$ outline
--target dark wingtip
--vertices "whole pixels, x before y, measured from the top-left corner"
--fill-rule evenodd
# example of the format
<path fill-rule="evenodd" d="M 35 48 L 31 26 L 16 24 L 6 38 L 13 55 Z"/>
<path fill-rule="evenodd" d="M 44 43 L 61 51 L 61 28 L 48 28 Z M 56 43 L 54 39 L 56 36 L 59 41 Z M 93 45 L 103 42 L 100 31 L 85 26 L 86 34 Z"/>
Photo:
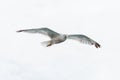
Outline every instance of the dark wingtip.
<path fill-rule="evenodd" d="M 24 30 L 17 30 L 19 31 L 15 31 L 18 32 L 22 32 Z"/>
<path fill-rule="evenodd" d="M 100 48 L 102 46 L 100 44 L 96 43 L 95 42 L 95 46 L 96 48 Z"/>

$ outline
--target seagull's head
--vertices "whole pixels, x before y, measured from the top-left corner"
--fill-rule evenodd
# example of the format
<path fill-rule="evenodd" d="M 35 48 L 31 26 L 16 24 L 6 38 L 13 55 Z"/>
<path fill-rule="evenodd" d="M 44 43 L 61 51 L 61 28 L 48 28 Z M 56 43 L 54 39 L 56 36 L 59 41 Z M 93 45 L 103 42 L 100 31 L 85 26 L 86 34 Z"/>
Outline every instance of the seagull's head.
<path fill-rule="evenodd" d="M 67 35 L 66 34 L 62 34 L 61 36 L 60 34 L 61 38 L 63 38 L 65 41 L 67 39 Z"/>

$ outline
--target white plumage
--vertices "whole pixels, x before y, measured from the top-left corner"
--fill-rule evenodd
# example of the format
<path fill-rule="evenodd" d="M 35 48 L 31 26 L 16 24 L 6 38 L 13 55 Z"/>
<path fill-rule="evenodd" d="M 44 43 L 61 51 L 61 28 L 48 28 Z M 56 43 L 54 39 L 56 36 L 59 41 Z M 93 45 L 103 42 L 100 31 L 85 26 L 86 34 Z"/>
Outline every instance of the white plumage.
<path fill-rule="evenodd" d="M 47 46 L 47 47 L 53 45 L 53 44 L 57 44 L 63 42 L 67 39 L 71 39 L 79 41 L 79 42 L 91 45 L 95 45 L 96 48 L 100 48 L 100 44 L 99 44 L 95 41 L 84 35 L 77 34 L 73 35 L 69 35 L 63 34 L 58 33 L 50 29 L 46 28 L 37 28 L 35 29 L 29 29 L 19 30 L 16 32 L 21 32 L 34 33 L 38 33 L 46 35 L 50 37 L 51 39 L 51 40 L 43 42 L 41 43 L 43 44 Z"/>

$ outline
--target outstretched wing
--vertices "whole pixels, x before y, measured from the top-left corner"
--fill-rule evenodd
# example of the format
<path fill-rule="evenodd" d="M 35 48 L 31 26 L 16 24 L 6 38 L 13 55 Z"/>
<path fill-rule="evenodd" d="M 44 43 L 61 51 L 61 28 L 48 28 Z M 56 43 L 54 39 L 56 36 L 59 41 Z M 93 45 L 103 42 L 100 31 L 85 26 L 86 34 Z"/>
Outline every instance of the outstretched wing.
<path fill-rule="evenodd" d="M 49 36 L 51 38 L 53 38 L 59 35 L 60 35 L 60 34 L 50 29 L 46 28 L 38 28 L 34 29 L 29 29 L 19 30 L 15 32 L 21 32 L 34 33 L 39 33 Z"/>
<path fill-rule="evenodd" d="M 67 39 L 68 37 L 68 39 L 72 39 L 80 41 L 81 43 L 85 43 L 91 45 L 95 45 L 96 48 L 100 48 L 100 44 L 99 44 L 95 41 L 84 35 L 68 35 Z"/>

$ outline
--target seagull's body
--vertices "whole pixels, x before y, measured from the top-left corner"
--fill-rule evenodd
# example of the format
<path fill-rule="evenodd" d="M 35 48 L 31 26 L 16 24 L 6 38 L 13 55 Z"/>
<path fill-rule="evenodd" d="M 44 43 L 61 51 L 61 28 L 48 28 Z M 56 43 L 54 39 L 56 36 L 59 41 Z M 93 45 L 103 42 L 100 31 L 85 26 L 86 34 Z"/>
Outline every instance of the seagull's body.
<path fill-rule="evenodd" d="M 100 48 L 100 45 L 95 41 L 84 35 L 79 35 L 81 34 L 75 35 L 71 35 L 61 34 L 54 31 L 48 28 L 37 28 L 35 29 L 29 29 L 19 30 L 16 32 L 21 32 L 34 33 L 38 33 L 46 35 L 50 37 L 51 39 L 51 40 L 43 42 L 42 43 L 43 45 L 44 43 L 47 47 L 53 45 L 53 44 L 57 44 L 63 42 L 67 39 L 71 39 L 76 40 L 80 42 L 85 43 L 91 45 L 95 45 L 96 48 Z"/>

